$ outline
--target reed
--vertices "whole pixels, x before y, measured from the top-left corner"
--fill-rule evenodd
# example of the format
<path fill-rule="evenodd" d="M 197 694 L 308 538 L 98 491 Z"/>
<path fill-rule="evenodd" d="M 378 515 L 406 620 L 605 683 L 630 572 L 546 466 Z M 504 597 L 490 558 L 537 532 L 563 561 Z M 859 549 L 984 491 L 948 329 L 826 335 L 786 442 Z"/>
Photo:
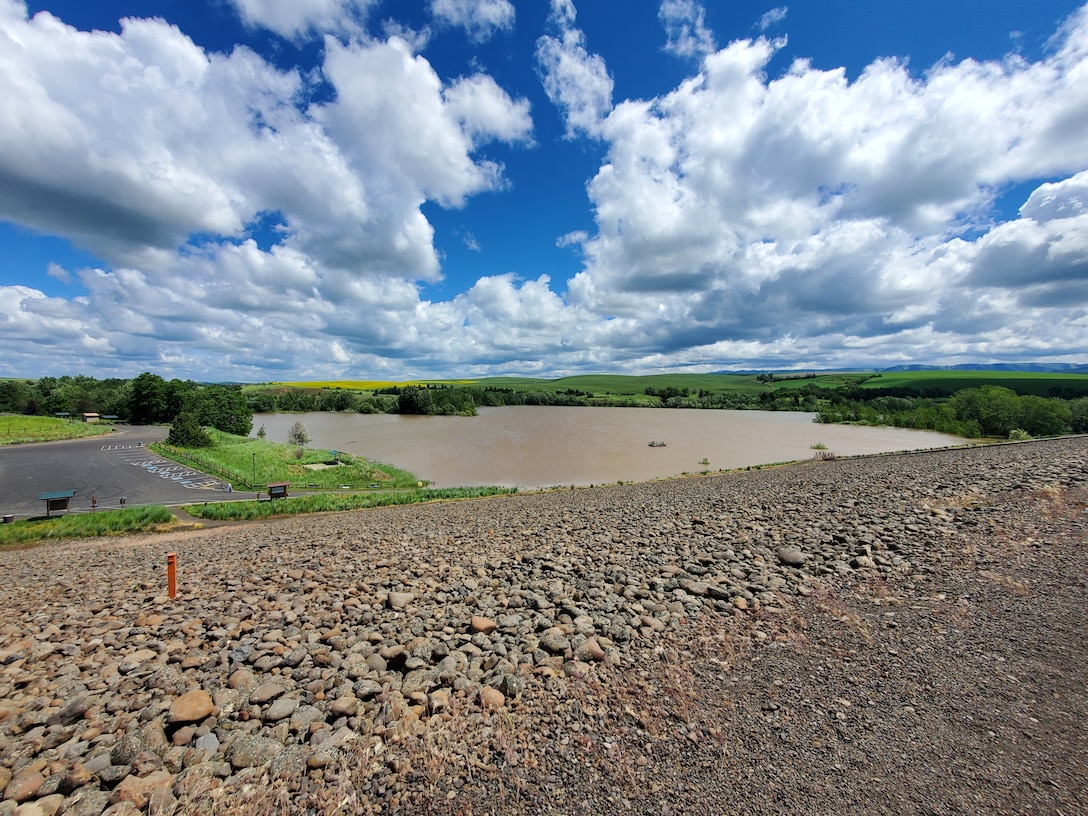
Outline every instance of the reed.
<path fill-rule="evenodd" d="M 167 508 L 160 505 L 148 505 L 115 510 L 63 515 L 50 518 L 24 520 L 0 526 L 0 548 L 64 539 L 103 537 L 152 531 L 160 525 L 171 524 L 176 518 Z"/>

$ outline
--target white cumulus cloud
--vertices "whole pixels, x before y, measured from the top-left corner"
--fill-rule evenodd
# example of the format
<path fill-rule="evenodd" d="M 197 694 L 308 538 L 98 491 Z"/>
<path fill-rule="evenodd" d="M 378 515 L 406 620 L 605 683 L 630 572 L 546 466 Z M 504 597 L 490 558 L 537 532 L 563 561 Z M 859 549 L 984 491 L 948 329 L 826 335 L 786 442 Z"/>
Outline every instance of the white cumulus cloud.
<path fill-rule="evenodd" d="M 78 31 L 47 12 L 29 18 L 22 2 L 0 0 L 0 220 L 64 239 L 98 258 L 102 268 L 42 268 L 40 286 L 79 295 L 56 297 L 30 285 L 0 286 L 0 374 L 41 371 L 43 347 L 54 369 L 126 376 L 141 370 L 222 379 L 335 378 L 359 373 L 424 376 L 789 365 L 853 365 L 993 359 L 1088 355 L 1088 10 L 1072 15 L 1041 59 L 945 60 L 919 74 L 898 60 L 876 60 L 855 78 L 799 60 L 773 77 L 767 70 L 781 43 L 757 37 L 710 51 L 698 4 L 674 4 L 704 55 L 696 72 L 660 97 L 613 101 L 614 85 L 602 57 L 590 51 L 571 0 L 551 0 L 549 27 L 531 55 L 548 96 L 564 117 L 563 150 L 583 151 L 585 135 L 606 155 L 586 185 L 593 223 L 572 219 L 554 243 L 573 249 L 581 269 L 475 275 L 475 283 L 444 301 L 427 299 L 444 272 L 428 211 L 466 206 L 477 194 L 511 187 L 502 163 L 511 151 L 536 146 L 530 104 L 472 63 L 468 74 L 443 78 L 420 49 L 422 40 L 352 34 L 369 5 L 343 2 L 282 3 L 236 0 L 246 19 L 294 39 L 329 30 L 314 71 L 284 69 L 246 48 L 212 54 L 163 20 L 124 20 L 120 33 Z M 467 218 L 455 237 L 470 249 L 502 243 Z M 1027 190 L 1009 207 L 1008 190 Z"/>
<path fill-rule="evenodd" d="M 735 42 L 705 59 L 700 73 L 664 97 L 618 104 L 600 128 L 609 156 L 589 186 L 599 230 L 584 242 L 585 267 L 569 286 L 569 301 L 601 314 L 640 317 L 663 314 L 685 330 L 667 333 L 681 347 L 715 346 L 726 338 L 751 338 L 768 345 L 788 329 L 795 349 L 837 341 L 875 349 L 886 338 L 949 324 L 948 316 L 979 302 L 979 286 L 990 292 L 985 318 L 995 331 L 1015 318 L 1000 311 L 997 290 L 1030 286 L 1004 300 L 1031 302 L 1038 337 L 1055 337 L 1054 325 L 1069 325 L 1070 311 L 1088 306 L 1086 251 L 1082 221 L 1088 141 L 1072 135 L 1088 131 L 1088 87 L 1080 79 L 1088 68 L 1088 14 L 1082 11 L 1066 27 L 1052 54 L 1033 64 L 1014 56 L 1005 61 L 941 63 L 919 78 L 897 61 L 876 60 L 852 83 L 842 71 L 821 71 L 800 60 L 780 78 L 768 79 L 764 68 L 777 47 L 764 39 Z M 989 228 L 990 209 L 1003 187 L 1033 178 L 1073 174 L 1064 181 L 1040 186 L 1024 206 L 1021 220 Z"/>
<path fill-rule="evenodd" d="M 266 28 L 288 39 L 298 39 L 313 35 L 336 32 L 347 33 L 359 33 L 371 6 L 375 5 L 375 0 L 228 0 L 234 4 L 243 20 L 250 25 Z"/>
<path fill-rule="evenodd" d="M 80 370 L 92 345 L 122 369 L 129 358 L 194 366 L 257 365 L 270 338 L 283 348 L 281 364 L 298 370 L 309 353 L 342 366 L 345 352 L 363 360 L 380 341 L 397 355 L 404 327 L 425 311 L 415 280 L 437 280 L 441 274 L 431 226 L 421 208 L 428 201 L 457 208 L 471 195 L 505 186 L 501 164 L 474 156 L 477 147 L 495 141 L 530 144 L 532 125 L 527 101 L 513 98 L 482 73 L 445 83 L 403 39 L 326 41 L 321 74 L 335 91 L 332 101 L 312 102 L 309 80 L 296 71 L 278 69 L 244 47 L 225 55 L 206 53 L 176 28 L 160 20 L 125 19 L 120 34 L 78 31 L 45 12 L 28 19 L 21 3 L 0 1 L 0 218 L 44 233 L 64 236 L 110 265 L 76 273 L 87 295 L 71 300 L 48 297 L 31 287 L 13 287 L 0 311 L 0 336 L 9 370 L 27 369 L 42 336 L 70 340 L 70 370 Z M 262 249 L 250 235 L 264 219 L 278 225 L 273 246 Z M 336 353 L 326 351 L 334 333 L 344 334 Z M 194 349 L 179 356 L 177 343 Z"/>
<path fill-rule="evenodd" d="M 450 25 L 463 28 L 472 40 L 479 42 L 488 41 L 496 32 L 513 29 L 515 20 L 515 8 L 508 0 L 431 0 L 431 13 L 438 19 Z"/>
<path fill-rule="evenodd" d="M 565 114 L 567 138 L 573 138 L 576 134 L 597 135 L 603 119 L 611 109 L 614 84 L 603 59 L 598 55 L 587 52 L 584 33 L 575 27 L 575 10 L 571 0 L 553 0 L 551 19 L 559 30 L 559 36 L 544 35 L 537 40 L 536 58 L 546 93 L 551 101 Z"/>
<path fill-rule="evenodd" d="M 659 7 L 659 17 L 665 28 L 667 37 L 666 50 L 685 58 L 700 58 L 715 50 L 713 33 L 705 26 L 705 8 L 694 0 L 664 0 Z"/>

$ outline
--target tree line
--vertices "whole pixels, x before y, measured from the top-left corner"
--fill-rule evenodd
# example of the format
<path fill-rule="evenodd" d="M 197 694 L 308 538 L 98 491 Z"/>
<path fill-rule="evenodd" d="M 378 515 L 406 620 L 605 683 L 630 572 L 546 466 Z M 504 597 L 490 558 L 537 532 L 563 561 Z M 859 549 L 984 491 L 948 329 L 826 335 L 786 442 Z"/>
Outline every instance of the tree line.
<path fill-rule="evenodd" d="M 672 408 L 797 411 L 814 413 L 816 422 L 879 425 L 932 430 L 972 438 L 987 436 L 1007 437 L 1017 431 L 1032 436 L 1088 432 L 1088 398 L 1069 399 L 1018 394 L 1011 389 L 990 385 L 962 390 L 951 396 L 901 388 L 822 387 L 811 383 L 799 388 L 782 388 L 753 395 L 734 392 L 716 393 L 703 389 L 646 387 L 643 394 L 657 399 L 657 407 Z M 505 387 L 439 385 L 391 386 L 367 396 L 337 389 L 308 392 L 290 389 L 278 394 L 261 393 L 250 397 L 249 406 L 259 412 L 332 410 L 430 415 L 475 415 L 479 407 L 536 405 L 646 407 L 646 400 L 633 395 L 595 394 L 574 389 L 557 392 L 524 390 Z"/>
<path fill-rule="evenodd" d="M 356 413 L 394 413 L 398 410 L 396 397 L 384 396 L 369 396 L 346 390 L 330 388 L 313 391 L 296 388 L 284 388 L 271 391 L 260 391 L 247 395 L 247 404 L 253 413 L 349 412 Z"/>
<path fill-rule="evenodd" d="M 84 375 L 40 378 L 36 380 L 0 380 L 0 412 L 50 416 L 67 414 L 77 416 L 86 413 L 96 413 L 136 424 L 172 424 L 179 416 L 188 415 L 185 425 L 210 426 L 231 434 L 248 435 L 252 427 L 252 413 L 239 385 L 203 385 L 190 380 L 167 380 L 148 371 L 133 379 L 112 379 L 98 380 Z"/>
<path fill-rule="evenodd" d="M 95 412 L 139 424 L 173 424 L 180 415 L 186 415 L 179 428 L 188 434 L 209 426 L 232 434 L 249 435 L 253 413 L 321 411 L 475 416 L 479 407 L 538 405 L 573 406 L 646 406 L 647 395 L 663 408 L 744 409 L 812 412 L 817 422 L 881 425 L 932 430 L 967 437 L 1049 436 L 1065 433 L 1088 433 L 1088 397 L 1036 396 L 993 385 L 961 390 L 952 395 L 902 388 L 822 387 L 811 382 L 799 388 L 780 388 L 753 395 L 734 392 L 714 393 L 704 389 L 646 387 L 644 395 L 597 394 L 574 389 L 558 392 L 515 389 L 510 387 L 436 385 L 388 387 L 369 395 L 332 387 L 315 391 L 292 388 L 243 394 L 240 385 L 201 385 L 189 380 L 168 380 L 147 372 L 132 380 L 114 379 L 98 380 L 84 375 L 0 381 L 0 412 L 46 415 Z"/>
<path fill-rule="evenodd" d="M 1020 395 L 1011 389 L 992 384 L 958 391 L 949 398 L 875 395 L 868 399 L 858 398 L 858 394 L 832 394 L 817 411 L 816 422 L 849 423 L 925 429 L 972 438 L 988 437 L 1051 436 L 1067 433 L 1088 433 L 1088 396 L 1070 400 L 1032 395 Z"/>
<path fill-rule="evenodd" d="M 645 394 L 659 398 L 661 407 L 682 408 L 799 411 L 815 413 L 817 422 L 869 424 L 932 430 L 967 437 L 1051 436 L 1066 433 L 1088 433 L 1088 396 L 1075 399 L 1021 395 L 1008 388 L 990 385 L 960 390 L 950 397 L 913 395 L 901 388 L 889 394 L 889 389 L 825 388 L 810 384 L 798 389 L 782 389 L 750 395 L 681 388 L 645 389 Z M 408 386 L 388 390 L 397 397 L 397 413 L 439 415 L 475 415 L 477 406 L 528 405 L 646 405 L 642 401 L 610 395 L 599 397 L 581 391 L 537 392 L 500 388 L 482 388 L 447 386 L 427 387 Z"/>

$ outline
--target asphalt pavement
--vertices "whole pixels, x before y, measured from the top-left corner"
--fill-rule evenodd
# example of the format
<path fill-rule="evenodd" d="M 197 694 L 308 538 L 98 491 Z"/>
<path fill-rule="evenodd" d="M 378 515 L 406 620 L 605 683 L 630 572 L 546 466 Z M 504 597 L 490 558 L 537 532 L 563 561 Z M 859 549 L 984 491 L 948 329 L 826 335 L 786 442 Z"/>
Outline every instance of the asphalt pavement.
<path fill-rule="evenodd" d="M 165 439 L 169 429 L 164 426 L 122 426 L 109 435 L 76 440 L 0 446 L 0 515 L 21 518 L 46 515 L 45 502 L 37 498 L 41 493 L 71 490 L 76 491 L 70 502 L 70 513 L 92 512 L 92 501 L 101 510 L 119 508 L 123 497 L 129 507 L 150 504 L 174 505 L 223 500 L 226 496 L 226 484 L 223 480 L 164 459 L 147 449 L 148 444 Z"/>

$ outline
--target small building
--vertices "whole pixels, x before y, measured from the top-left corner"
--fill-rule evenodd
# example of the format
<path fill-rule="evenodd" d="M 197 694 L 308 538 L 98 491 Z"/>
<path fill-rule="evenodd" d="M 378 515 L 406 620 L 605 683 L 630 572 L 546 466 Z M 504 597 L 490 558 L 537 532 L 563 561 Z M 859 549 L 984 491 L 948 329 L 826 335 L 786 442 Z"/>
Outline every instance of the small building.
<path fill-rule="evenodd" d="M 100 415 L 95 412 L 83 412 L 82 417 L 83 421 L 87 423 L 97 423 L 100 419 Z"/>
<path fill-rule="evenodd" d="M 39 494 L 39 500 L 46 501 L 47 518 L 53 510 L 69 512 L 70 499 L 74 496 L 75 490 L 64 490 L 62 491 L 53 491 L 43 492 Z"/>

